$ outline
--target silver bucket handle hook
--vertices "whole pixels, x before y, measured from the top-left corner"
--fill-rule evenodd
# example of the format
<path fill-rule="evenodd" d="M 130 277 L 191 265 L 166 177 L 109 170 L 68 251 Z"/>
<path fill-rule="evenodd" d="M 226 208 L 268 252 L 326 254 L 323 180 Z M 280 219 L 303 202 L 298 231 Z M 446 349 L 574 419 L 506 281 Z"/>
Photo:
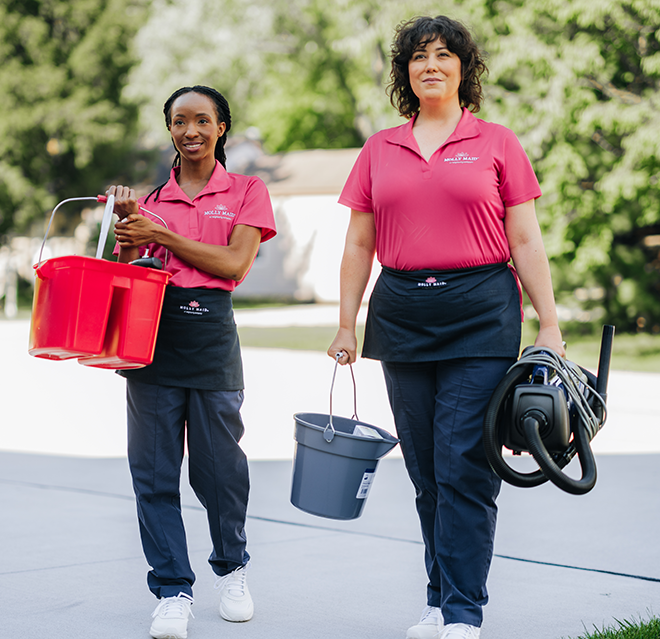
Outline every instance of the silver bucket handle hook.
<path fill-rule="evenodd" d="M 344 355 L 343 351 L 339 351 L 335 356 L 336 361 L 333 373 L 330 391 L 330 402 L 329 400 L 330 407 L 329 422 L 324 431 L 323 436 L 326 442 L 330 443 L 334 438 L 336 431 L 333 425 L 332 399 L 335 380 L 339 359 Z M 352 418 L 359 421 L 357 414 L 357 391 L 355 379 L 352 367 L 352 364 L 349 364 L 353 385 L 354 393 L 354 410 Z"/>

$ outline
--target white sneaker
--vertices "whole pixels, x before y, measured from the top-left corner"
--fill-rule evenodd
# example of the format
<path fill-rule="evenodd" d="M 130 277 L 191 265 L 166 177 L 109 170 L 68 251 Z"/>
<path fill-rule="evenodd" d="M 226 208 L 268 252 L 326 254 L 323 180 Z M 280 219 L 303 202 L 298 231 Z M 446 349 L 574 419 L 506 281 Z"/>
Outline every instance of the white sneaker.
<path fill-rule="evenodd" d="M 479 639 L 480 635 L 480 628 L 466 624 L 460 623 L 456 623 L 454 624 L 447 624 L 440 638 L 441 639 Z"/>
<path fill-rule="evenodd" d="M 150 630 L 151 637 L 155 639 L 187 639 L 187 628 L 189 615 L 194 617 L 191 610 L 193 600 L 190 596 L 184 593 L 180 593 L 175 597 L 162 598 L 152 614 L 153 620 Z"/>
<path fill-rule="evenodd" d="M 426 606 L 421 617 L 420 622 L 416 625 L 409 628 L 406 635 L 406 639 L 439 639 L 441 633 L 443 629 L 443 618 L 439 607 Z"/>
<path fill-rule="evenodd" d="M 253 602 L 248 589 L 246 581 L 246 565 L 224 576 L 217 577 L 216 582 L 214 587 L 220 590 L 220 596 L 219 611 L 223 619 L 233 622 L 243 622 L 248 621 L 252 618 L 254 610 Z"/>

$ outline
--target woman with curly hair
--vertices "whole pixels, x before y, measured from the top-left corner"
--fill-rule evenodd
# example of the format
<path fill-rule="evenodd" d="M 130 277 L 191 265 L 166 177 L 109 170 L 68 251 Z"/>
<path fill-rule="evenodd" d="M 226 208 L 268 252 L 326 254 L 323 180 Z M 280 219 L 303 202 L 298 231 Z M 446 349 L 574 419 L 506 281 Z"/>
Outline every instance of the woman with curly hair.
<path fill-rule="evenodd" d="M 392 48 L 391 103 L 408 122 L 395 128 L 381 131 L 367 140 L 341 194 L 340 202 L 352 209 L 341 268 L 340 328 L 327 354 L 345 364 L 356 361 L 356 318 L 376 255 L 383 268 L 370 299 L 362 356 L 381 361 L 405 464 L 416 491 L 416 505 L 421 524 L 428 578 L 427 603 L 419 623 L 408 630 L 407 639 L 478 639 L 487 597 L 486 582 L 492 556 L 500 481 L 490 468 L 482 446 L 482 421 L 492 392 L 519 354 L 521 334 L 521 282 L 540 318 L 540 328 L 535 344 L 564 355 L 548 263 L 533 203 L 541 194 L 533 169 L 513 131 L 476 118 L 482 99 L 481 78 L 487 67 L 469 31 L 459 22 L 440 16 L 416 18 L 399 26 Z"/>

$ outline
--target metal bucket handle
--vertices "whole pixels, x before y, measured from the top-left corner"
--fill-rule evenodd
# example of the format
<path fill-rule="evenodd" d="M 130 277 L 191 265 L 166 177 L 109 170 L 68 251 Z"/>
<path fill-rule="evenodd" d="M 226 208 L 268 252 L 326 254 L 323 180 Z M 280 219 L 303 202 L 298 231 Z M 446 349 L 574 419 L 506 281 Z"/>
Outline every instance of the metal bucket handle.
<path fill-rule="evenodd" d="M 114 195 L 102 200 L 106 203 L 97 250 L 97 259 L 102 253 L 106 238 L 110 221 L 114 206 Z M 38 271 L 42 262 L 42 256 L 46 241 L 51 228 L 56 211 L 64 204 L 73 201 L 81 201 L 88 200 L 101 201 L 98 197 L 76 197 L 66 199 L 58 203 L 54 208 L 51 214 L 44 238 L 39 252 L 38 265 L 34 268 Z"/>
<path fill-rule="evenodd" d="M 140 205 L 138 205 L 139 210 L 149 214 L 158 219 L 163 224 L 165 228 L 169 230 L 169 228 L 166 222 L 163 218 L 156 214 L 148 210 Z M 166 247 L 163 269 L 165 270 L 167 266 L 168 262 L 169 255 L 169 251 Z M 114 202 L 114 196 L 110 195 L 111 196 L 98 196 L 98 201 L 103 202 L 112 197 Z"/>
<path fill-rule="evenodd" d="M 105 245 L 114 208 L 114 194 L 109 196 L 83 197 L 68 198 L 58 203 L 54 208 L 51 214 L 44 238 L 40 248 L 38 262 L 35 269 L 38 274 L 42 263 L 42 258 L 43 252 L 48 235 L 50 231 L 55 214 L 59 207 L 68 202 L 77 201 L 93 200 L 105 204 L 98 243 L 95 257 L 99 260 L 102 256 Z M 166 229 L 168 227 L 167 223 L 159 216 L 139 205 L 139 209 L 153 216 L 162 222 Z M 166 248 L 165 252 L 164 269 L 167 267 L 169 252 Z"/>
<path fill-rule="evenodd" d="M 333 425 L 332 400 L 334 384 L 339 360 L 344 353 L 340 350 L 335 356 L 336 360 L 331 383 L 330 394 L 330 407 L 329 422 L 324 431 L 323 436 L 326 442 L 330 443 L 334 438 L 336 431 Z M 349 364 L 353 385 L 354 393 L 354 410 L 352 418 L 359 421 L 357 414 L 357 391 L 355 379 L 352 367 L 352 364 Z"/>

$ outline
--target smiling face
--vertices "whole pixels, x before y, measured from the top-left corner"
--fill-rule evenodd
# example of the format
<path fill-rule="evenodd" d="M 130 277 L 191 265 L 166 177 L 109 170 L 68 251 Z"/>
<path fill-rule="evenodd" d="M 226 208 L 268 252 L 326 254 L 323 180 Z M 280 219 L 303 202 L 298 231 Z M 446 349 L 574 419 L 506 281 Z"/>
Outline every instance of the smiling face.
<path fill-rule="evenodd" d="M 447 49 L 445 42 L 440 37 L 415 50 L 408 64 L 409 79 L 411 88 L 422 104 L 427 102 L 450 101 L 454 100 L 459 103 L 459 89 L 462 77 L 461 68 L 461 61 L 458 56 Z"/>
<path fill-rule="evenodd" d="M 226 124 L 219 121 L 215 106 L 212 100 L 205 95 L 193 92 L 188 92 L 178 97 L 174 102 L 171 109 L 171 123 L 168 127 L 175 145 L 181 156 L 182 161 L 197 162 L 203 160 L 215 162 L 215 147 L 218 140 L 224 133 L 226 129 Z"/>

